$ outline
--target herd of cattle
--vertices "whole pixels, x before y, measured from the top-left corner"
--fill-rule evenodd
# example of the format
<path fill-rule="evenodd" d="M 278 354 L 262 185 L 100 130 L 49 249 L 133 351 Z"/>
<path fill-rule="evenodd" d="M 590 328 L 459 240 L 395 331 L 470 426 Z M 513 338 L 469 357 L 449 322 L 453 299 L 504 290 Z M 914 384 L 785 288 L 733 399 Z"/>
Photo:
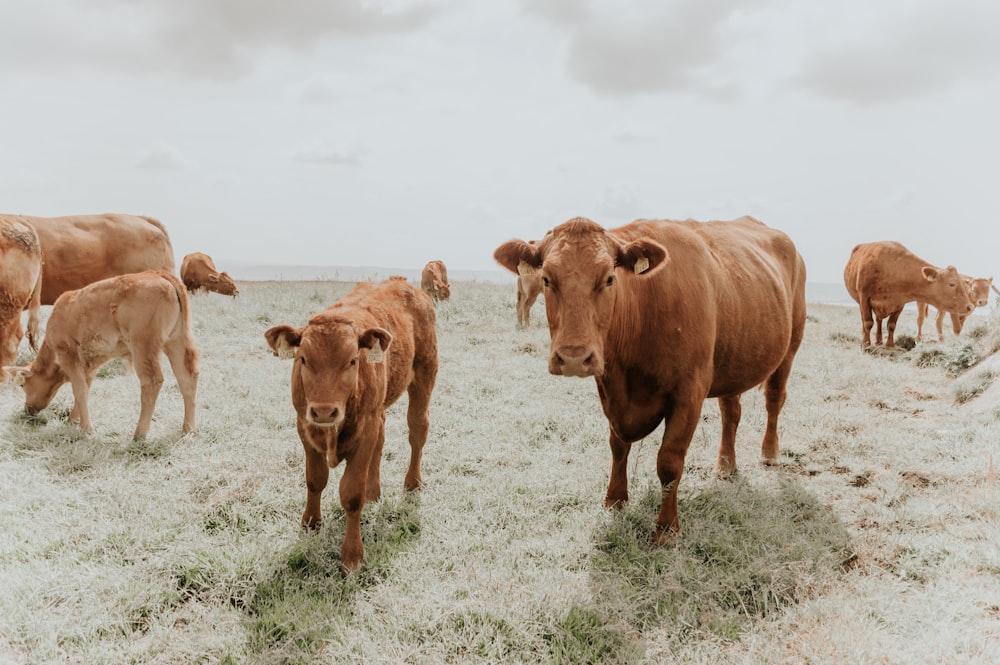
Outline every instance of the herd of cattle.
<path fill-rule="evenodd" d="M 736 470 L 735 442 L 744 391 L 763 386 L 767 421 L 761 448 L 764 465 L 779 462 L 778 418 L 786 397 L 786 384 L 806 326 L 806 265 L 789 236 L 750 217 L 724 222 L 641 220 L 610 230 L 582 217 L 568 220 L 536 241 L 511 240 L 496 248 L 493 259 L 517 276 L 517 324 L 527 326 L 532 304 L 543 291 L 550 338 L 548 369 L 554 375 L 594 378 L 609 427 L 612 462 L 605 506 L 620 507 L 628 500 L 627 463 L 631 445 L 666 423 L 656 465 L 663 492 L 653 540 L 664 543 L 678 534 L 677 487 L 705 399 L 718 398 L 722 435 L 715 469 L 724 478 Z M 75 402 L 69 418 L 91 433 L 87 395 L 99 367 L 112 358 L 128 358 L 140 380 L 141 408 L 135 438 L 146 435 L 163 378 L 158 354 L 166 354 L 184 400 L 183 432 L 194 431 L 198 354 L 192 332 L 188 292 L 203 290 L 237 296 L 234 281 L 201 252 L 185 256 L 177 280 L 171 243 L 163 225 L 151 218 L 109 214 L 52 218 L 0 215 L 0 374 L 24 387 L 27 411 L 45 409 L 63 383 L 71 383 Z M 407 391 L 410 458 L 403 489 L 412 491 L 421 485 L 420 463 L 429 428 L 429 405 L 438 370 L 435 302 L 451 297 L 445 263 L 431 260 L 424 268 L 419 289 L 402 277 L 362 284 L 300 326 L 278 324 L 263 332 L 275 356 L 292 359 L 291 390 L 299 437 L 305 450 L 307 495 L 302 526 L 316 529 L 321 523 L 321 499 L 331 468 L 346 462 L 338 493 L 347 519 L 341 554 L 344 573 L 363 564 L 360 517 L 364 502 L 379 498 L 386 409 Z M 893 241 L 856 245 L 844 270 L 845 285 L 862 312 L 862 347 L 870 347 L 871 328 L 877 325 L 875 344 L 882 344 L 882 321 L 888 319 L 885 346 L 892 349 L 897 319 L 907 303 L 918 302 L 918 329 L 934 305 L 939 336 L 944 315 L 950 313 L 956 335 L 973 308 L 987 304 L 993 278 L 975 279 L 929 264 Z M 11 366 L 24 333 L 20 318 L 28 310 L 27 338 L 37 355 L 28 367 Z M 40 348 L 40 305 L 53 305 Z"/>

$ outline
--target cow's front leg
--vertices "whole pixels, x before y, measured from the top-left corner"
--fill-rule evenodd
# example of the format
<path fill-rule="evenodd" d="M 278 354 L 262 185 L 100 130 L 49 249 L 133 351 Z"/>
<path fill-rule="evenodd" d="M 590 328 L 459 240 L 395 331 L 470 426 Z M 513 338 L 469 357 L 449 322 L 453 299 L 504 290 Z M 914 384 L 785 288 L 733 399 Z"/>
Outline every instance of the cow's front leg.
<path fill-rule="evenodd" d="M 655 544 L 663 544 L 673 539 L 681 530 L 678 517 L 677 502 L 678 485 L 682 475 L 686 453 L 698 423 L 704 396 L 679 399 L 670 417 L 666 422 L 663 440 L 657 456 L 657 473 L 661 484 L 662 498 L 655 531 L 651 539 Z M 698 391 L 702 396 L 707 392 Z"/>
<path fill-rule="evenodd" d="M 346 467 L 339 486 L 341 504 L 345 512 L 345 533 L 341 551 L 341 573 L 345 575 L 363 566 L 364 548 L 361 538 L 360 523 L 361 512 L 365 502 L 366 480 L 370 453 L 360 452 L 347 460 Z"/>
<path fill-rule="evenodd" d="M 321 498 L 328 481 L 329 473 L 329 468 L 325 454 L 316 450 L 307 440 L 303 439 L 303 444 L 305 451 L 305 470 L 307 490 L 306 505 L 301 518 L 302 526 L 309 529 L 315 529 L 320 527 L 322 523 L 321 508 Z"/>
<path fill-rule="evenodd" d="M 631 447 L 631 443 L 625 441 L 616 435 L 612 429 L 609 439 L 612 457 L 612 462 L 609 483 L 604 504 L 606 508 L 620 509 L 624 507 L 628 500 L 627 462 Z"/>
<path fill-rule="evenodd" d="M 83 370 L 77 366 L 66 372 L 69 376 L 74 398 L 74 404 L 70 413 L 69 419 L 79 423 L 80 428 L 87 434 L 92 434 L 94 430 L 91 420 L 88 401 L 90 384 Z"/>

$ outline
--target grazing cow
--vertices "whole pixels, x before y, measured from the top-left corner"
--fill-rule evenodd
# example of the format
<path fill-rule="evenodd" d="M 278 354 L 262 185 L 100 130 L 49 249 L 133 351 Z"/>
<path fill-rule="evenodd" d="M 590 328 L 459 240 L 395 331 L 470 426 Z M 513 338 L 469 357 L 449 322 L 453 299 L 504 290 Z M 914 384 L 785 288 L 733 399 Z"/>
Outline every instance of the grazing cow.
<path fill-rule="evenodd" d="M 301 522 L 305 528 L 318 528 L 321 523 L 321 497 L 328 480 L 329 470 L 345 460 L 346 465 L 338 491 L 345 514 L 346 531 L 341 550 L 342 574 L 362 567 L 364 550 L 360 534 L 360 517 L 364 502 L 376 500 L 381 496 L 380 465 L 384 443 L 385 411 L 407 390 L 410 459 L 403 490 L 416 490 L 421 484 L 420 464 L 429 429 L 429 405 L 438 367 L 435 306 L 428 295 L 399 276 L 382 282 L 359 284 L 353 291 L 324 310 L 311 316 L 305 326 L 276 325 L 263 333 L 275 356 L 294 358 L 291 377 L 292 402 L 297 415 L 297 429 L 305 451 L 307 495 Z"/>
<path fill-rule="evenodd" d="M 192 332 L 187 292 L 177 277 L 163 271 L 144 271 L 101 280 L 78 290 L 68 291 L 58 298 L 49 316 L 45 338 L 35 359 L 29 366 L 7 368 L 25 391 L 27 412 L 34 414 L 47 406 L 64 383 L 71 383 L 75 403 L 69 416 L 88 434 L 93 432 L 88 403 L 89 390 L 99 367 L 113 358 L 126 358 L 138 375 L 141 388 L 141 410 L 133 439 L 142 439 L 148 433 L 155 405 L 163 380 L 159 357 L 162 351 L 168 358 L 184 401 L 183 433 L 194 431 L 198 354 Z"/>
<path fill-rule="evenodd" d="M 862 349 L 871 347 L 871 328 L 876 325 L 875 345 L 882 345 L 882 320 L 888 319 L 885 349 L 895 348 L 894 333 L 898 318 L 906 303 L 914 301 L 928 302 L 938 309 L 966 316 L 973 311 L 974 305 L 959 273 L 953 266 L 938 268 L 918 257 L 901 244 L 893 241 L 878 241 L 855 246 L 845 267 L 844 276 L 845 285 L 850 295 L 859 305 L 862 324 Z"/>
<path fill-rule="evenodd" d="M 422 272 L 421 279 L 421 288 L 430 295 L 434 301 L 447 300 L 450 296 L 450 285 L 445 264 L 439 260 L 435 260 L 427 263 Z"/>
<path fill-rule="evenodd" d="M 543 287 L 540 273 L 530 266 L 523 263 L 517 267 L 517 299 L 516 306 L 518 326 L 522 328 L 528 327 L 530 322 L 530 311 L 535 301 L 542 291 Z"/>
<path fill-rule="evenodd" d="M 777 420 L 786 396 L 786 383 L 805 327 L 805 264 L 789 237 L 748 216 L 729 222 L 641 220 L 610 231 L 587 219 L 577 218 L 553 228 L 537 245 L 515 239 L 496 248 L 494 259 L 513 272 L 523 262 L 541 272 L 551 341 L 548 369 L 553 375 L 595 377 L 602 408 L 609 421 L 612 464 L 605 506 L 620 507 L 628 500 L 627 461 L 632 443 L 646 436 L 665 420 L 665 430 L 657 458 L 657 472 L 663 491 L 653 542 L 664 543 L 681 531 L 677 513 L 677 486 L 705 398 L 717 396 L 721 412 L 722 434 L 716 469 L 723 478 L 735 472 L 735 437 L 741 414 L 740 395 L 763 383 L 768 418 L 762 446 L 764 464 L 778 462 Z"/>
<path fill-rule="evenodd" d="M 44 262 L 41 301 L 42 305 L 52 305 L 63 292 L 81 288 L 96 281 L 118 275 L 151 270 L 163 270 L 172 273 L 175 269 L 173 248 L 164 226 L 153 218 L 118 214 L 102 214 L 56 217 L 52 218 L 24 217 L 35 229 L 41 244 Z"/>
<path fill-rule="evenodd" d="M 196 252 L 184 256 L 180 269 L 180 277 L 191 294 L 203 290 L 207 292 L 214 292 L 224 295 L 237 296 L 239 292 L 234 282 L 226 272 L 218 272 L 211 257 L 204 253 Z"/>
<path fill-rule="evenodd" d="M 961 275 L 971 298 L 977 308 L 989 305 L 989 297 L 992 286 L 992 277 L 986 278 L 977 278 Z M 917 302 L 917 339 L 922 340 L 922 327 L 924 320 L 928 317 L 929 305 L 925 302 Z M 968 315 L 950 314 L 955 335 L 960 334 Z M 938 309 L 935 323 L 939 341 L 944 341 L 942 327 L 945 311 Z"/>
<path fill-rule="evenodd" d="M 40 301 L 42 270 L 42 255 L 39 240 L 33 228 L 22 219 L 15 216 L 0 215 L 0 367 L 15 362 L 19 345 L 24 335 L 21 322 L 21 312 L 25 309 L 29 310 L 27 333 L 30 347 L 36 350 L 40 324 Z M 7 378 L 4 372 L 0 369 L 0 381 Z"/>

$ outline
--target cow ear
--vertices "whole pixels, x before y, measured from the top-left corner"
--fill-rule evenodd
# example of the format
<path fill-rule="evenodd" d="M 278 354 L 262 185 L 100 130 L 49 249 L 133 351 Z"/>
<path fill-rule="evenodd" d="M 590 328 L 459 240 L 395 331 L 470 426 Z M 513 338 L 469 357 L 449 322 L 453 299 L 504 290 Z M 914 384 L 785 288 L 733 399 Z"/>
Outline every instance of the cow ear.
<path fill-rule="evenodd" d="M 619 246 L 616 258 L 616 265 L 632 270 L 636 274 L 647 276 L 654 273 L 669 261 L 668 251 L 659 243 L 650 239 L 642 238 Z"/>
<path fill-rule="evenodd" d="M 368 350 L 367 359 L 369 363 L 378 363 L 382 362 L 382 352 L 388 348 L 392 341 L 392 335 L 387 330 L 380 328 L 371 328 L 364 331 L 359 337 L 358 343 L 360 348 Z"/>
<path fill-rule="evenodd" d="M 499 246 L 495 251 L 493 255 L 496 262 L 510 271 L 516 274 L 523 271 L 522 263 L 534 269 L 541 268 L 542 258 L 536 243 L 529 243 L 522 240 L 511 240 Z"/>
<path fill-rule="evenodd" d="M 269 346 L 272 350 L 275 356 L 285 359 L 294 357 L 296 351 L 301 341 L 301 329 L 295 329 L 288 325 L 283 324 L 272 327 L 265 331 L 264 336 Z"/>
<path fill-rule="evenodd" d="M 932 266 L 924 266 L 921 271 L 922 274 L 927 281 L 932 282 L 936 280 L 939 275 L 940 271 L 936 268 Z"/>
<path fill-rule="evenodd" d="M 6 366 L 2 369 L 4 376 L 4 382 L 11 383 L 16 386 L 23 386 L 28 378 L 32 377 L 32 372 L 30 366 Z"/>

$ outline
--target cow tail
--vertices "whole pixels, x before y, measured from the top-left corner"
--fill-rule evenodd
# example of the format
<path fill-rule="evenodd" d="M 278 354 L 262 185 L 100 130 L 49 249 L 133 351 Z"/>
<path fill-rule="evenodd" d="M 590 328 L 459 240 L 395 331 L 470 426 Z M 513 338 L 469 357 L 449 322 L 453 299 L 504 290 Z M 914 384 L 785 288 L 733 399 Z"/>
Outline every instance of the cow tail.
<path fill-rule="evenodd" d="M 181 312 L 179 325 L 182 326 L 180 333 L 184 340 L 185 353 L 184 358 L 184 364 L 189 373 L 197 375 L 197 362 L 199 356 L 193 335 L 191 310 L 187 288 L 176 276 L 163 270 L 163 274 L 173 286 L 177 296 Z"/>
<path fill-rule="evenodd" d="M 27 326 L 27 336 L 30 348 L 37 353 L 38 347 L 38 341 L 40 337 L 40 319 L 41 299 L 40 297 L 42 285 L 42 270 L 39 266 L 39 271 L 28 305 L 29 314 Z"/>
<path fill-rule="evenodd" d="M 165 244 L 165 247 L 169 255 L 170 260 L 170 264 L 168 272 L 173 272 L 176 267 L 174 256 L 174 252 L 170 238 L 166 228 L 160 221 L 152 217 L 140 215 L 139 217 L 158 229 L 162 233 Z"/>

